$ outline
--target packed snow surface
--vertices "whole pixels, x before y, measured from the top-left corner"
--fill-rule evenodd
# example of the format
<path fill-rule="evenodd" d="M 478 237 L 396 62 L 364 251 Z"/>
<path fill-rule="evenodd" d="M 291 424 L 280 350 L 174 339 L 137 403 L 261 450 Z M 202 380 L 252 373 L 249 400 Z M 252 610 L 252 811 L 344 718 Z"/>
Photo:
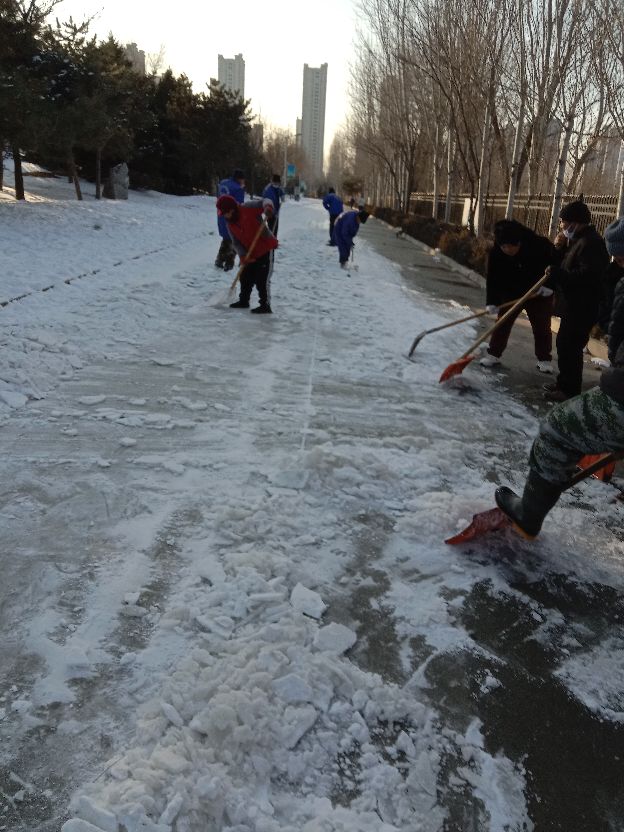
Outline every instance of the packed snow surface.
<path fill-rule="evenodd" d="M 28 203 L 0 200 L 3 258 L 0 292 L 0 422 L 4 436 L 4 666 L 11 674 L 0 704 L 4 762 L 15 765 L 18 748 L 40 730 L 41 756 L 65 771 L 74 794 L 62 832 L 385 832 L 442 830 L 452 796 L 471 794 L 487 831 L 530 829 L 523 761 L 485 743 L 482 723 L 469 704 L 458 722 L 440 710 L 428 673 L 436 658 L 461 654 L 488 661 L 479 681 L 479 696 L 492 696 L 501 685 L 495 667 L 504 661 L 475 642 L 461 618 L 462 601 L 482 582 L 502 588 L 494 557 L 473 559 L 442 541 L 493 502 L 493 470 L 498 479 L 519 487 L 526 455 L 537 426 L 535 417 L 472 367 L 449 385 L 438 384 L 439 372 L 465 349 L 474 331 L 451 329 L 421 343 L 414 363 L 404 357 L 414 334 L 458 315 L 406 285 L 398 269 L 367 244 L 365 226 L 355 242 L 356 273 L 340 271 L 335 248 L 326 247 L 327 216 L 316 200 L 283 205 L 272 286 L 272 317 L 209 304 L 233 279 L 211 265 L 218 246 L 213 199 L 132 192 L 127 202 L 96 202 L 88 191 L 80 204 L 60 180 L 41 179 Z M 622 552 L 606 526 L 621 513 L 592 482 L 585 486 L 598 504 L 597 555 L 585 536 L 589 516 L 567 496 L 555 509 L 539 544 L 515 544 L 520 552 L 621 588 Z M 581 632 L 569 641 L 559 677 L 574 695 L 606 719 L 622 720 L 622 644 L 587 645 Z M 548 639 L 560 624 L 560 613 L 533 601 L 534 638 Z M 54 796 L 36 781 L 24 785 L 24 794 Z M 613 683 L 596 685 L 597 669 Z"/>

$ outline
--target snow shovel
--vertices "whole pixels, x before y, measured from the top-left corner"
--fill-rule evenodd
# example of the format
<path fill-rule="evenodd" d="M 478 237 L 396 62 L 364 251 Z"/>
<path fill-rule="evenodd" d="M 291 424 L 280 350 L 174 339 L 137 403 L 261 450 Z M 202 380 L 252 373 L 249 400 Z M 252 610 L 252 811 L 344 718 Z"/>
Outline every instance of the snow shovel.
<path fill-rule="evenodd" d="M 491 531 L 495 531 L 514 524 L 500 508 L 495 508 L 474 515 L 470 524 L 463 530 L 445 540 L 445 544 L 454 545 L 470 541 Z M 583 468 L 583 464 L 589 457 L 583 457 L 577 465 L 583 469 L 576 474 L 562 487 L 562 491 L 567 490 L 592 475 L 596 475 L 604 469 L 615 465 L 616 461 L 624 457 L 624 453 L 622 451 L 594 457 L 594 462 Z"/>
<path fill-rule="evenodd" d="M 548 279 L 551 274 L 548 269 L 532 288 L 530 289 L 510 307 L 504 315 L 496 321 L 496 323 L 477 339 L 461 357 L 447 367 L 442 373 L 439 380 L 440 383 L 446 381 L 455 376 L 461 374 L 466 366 L 475 359 L 474 350 L 483 342 L 532 296 L 535 294 Z"/>
<path fill-rule="evenodd" d="M 410 360 L 416 348 L 424 336 L 434 333 L 441 330 L 455 326 L 464 322 L 478 318 L 488 314 L 487 308 L 476 313 L 461 318 L 451 322 L 422 332 L 415 337 L 407 356 Z M 499 306 L 498 309 L 504 309 L 512 305 L 518 301 L 513 300 Z M 528 298 L 527 301 L 537 296 L 535 295 Z"/>
<path fill-rule="evenodd" d="M 224 305 L 233 300 L 235 293 L 236 286 L 247 264 L 242 262 L 229 288 L 221 291 L 210 299 L 207 304 L 209 306 L 219 306 Z M 263 216 L 258 229 L 247 252 L 246 259 L 251 256 L 264 228 L 269 228 L 266 224 Z"/>

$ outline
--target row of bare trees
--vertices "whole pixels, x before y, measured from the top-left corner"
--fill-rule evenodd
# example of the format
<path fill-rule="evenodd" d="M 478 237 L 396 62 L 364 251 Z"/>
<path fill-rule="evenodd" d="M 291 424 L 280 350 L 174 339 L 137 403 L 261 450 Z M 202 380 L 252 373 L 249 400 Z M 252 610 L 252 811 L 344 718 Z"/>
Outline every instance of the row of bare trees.
<path fill-rule="evenodd" d="M 470 226 L 478 232 L 482 223 L 485 192 L 508 192 L 507 216 L 511 218 L 518 193 L 554 193 L 551 224 L 556 222 L 563 193 L 576 193 L 590 182 L 587 172 L 606 142 L 619 151 L 620 215 L 624 210 L 624 4 L 621 0 L 360 0 L 361 22 L 351 86 L 352 113 L 347 130 L 356 153 L 351 165 L 365 174 L 367 191 L 375 199 L 391 194 L 395 207 L 406 212 L 411 191 L 433 191 L 433 214 L 437 217 L 439 194 L 446 193 L 446 220 L 450 215 L 450 195 L 463 191 L 471 196 Z"/>

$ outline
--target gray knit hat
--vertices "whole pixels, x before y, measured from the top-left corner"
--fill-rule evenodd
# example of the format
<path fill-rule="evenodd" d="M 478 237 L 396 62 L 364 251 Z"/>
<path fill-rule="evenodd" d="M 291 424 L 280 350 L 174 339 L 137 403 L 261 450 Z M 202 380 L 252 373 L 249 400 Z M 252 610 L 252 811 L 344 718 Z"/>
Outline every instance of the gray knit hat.
<path fill-rule="evenodd" d="M 620 257 L 624 256 L 624 217 L 622 217 L 612 223 L 606 228 L 604 236 L 609 255 Z"/>

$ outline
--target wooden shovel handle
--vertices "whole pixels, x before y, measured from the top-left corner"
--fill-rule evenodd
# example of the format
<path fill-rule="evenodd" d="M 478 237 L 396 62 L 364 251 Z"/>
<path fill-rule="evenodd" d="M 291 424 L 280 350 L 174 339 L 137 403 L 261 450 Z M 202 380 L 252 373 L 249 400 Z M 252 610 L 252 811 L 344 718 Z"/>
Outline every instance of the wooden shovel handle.
<path fill-rule="evenodd" d="M 621 459 L 624 457 L 624 450 L 607 454 L 596 461 L 576 474 L 564 485 L 562 490 L 567 490 L 595 473 L 608 465 Z"/>
<path fill-rule="evenodd" d="M 500 326 L 518 309 L 528 300 L 533 296 L 550 277 L 550 272 L 547 270 L 541 278 L 520 298 L 508 309 L 506 313 L 497 320 L 495 324 L 491 327 L 476 340 L 461 357 L 462 359 L 467 357 Z"/>

